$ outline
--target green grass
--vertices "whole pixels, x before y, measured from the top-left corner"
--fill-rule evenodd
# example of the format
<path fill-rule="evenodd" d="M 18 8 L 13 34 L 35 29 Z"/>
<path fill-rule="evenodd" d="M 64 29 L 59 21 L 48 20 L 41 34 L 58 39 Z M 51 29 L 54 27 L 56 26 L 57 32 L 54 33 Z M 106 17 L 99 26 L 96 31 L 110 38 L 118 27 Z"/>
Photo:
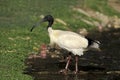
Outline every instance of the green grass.
<path fill-rule="evenodd" d="M 27 57 L 29 53 L 34 52 L 38 52 L 33 48 L 35 47 L 39 48 L 39 46 L 43 43 L 49 44 L 49 41 L 46 28 L 45 26 L 46 24 L 41 25 L 41 26 L 36 28 L 32 33 L 29 31 L 33 24 L 40 20 L 40 15 L 44 14 L 44 15 L 48 14 L 52 14 L 54 17 L 59 18 L 63 20 L 68 23 L 68 26 L 65 26 L 59 23 L 55 24 L 54 25 L 53 27 L 57 29 L 65 29 L 69 28 L 73 31 L 77 31 L 78 28 L 84 27 L 88 29 L 90 29 L 94 27 L 89 25 L 88 25 L 78 19 L 74 18 L 74 15 L 81 15 L 82 17 L 82 14 L 77 13 L 73 11 L 72 12 L 71 6 L 76 6 L 81 4 L 76 0 L 0 0 L 0 80 L 32 80 L 32 77 L 28 76 L 29 75 L 22 74 L 24 67 L 25 69 L 24 62 L 25 58 Z M 100 2 L 102 1 L 100 0 L 88 0 L 88 2 L 85 2 L 86 5 L 91 8 L 95 10 L 95 9 L 102 12 L 107 13 L 111 12 L 112 15 L 118 13 L 115 11 L 110 9 L 109 6 L 102 6 L 102 8 L 99 8 L 98 4 L 100 4 L 104 4 Z M 93 1 L 96 3 L 98 3 L 96 4 L 94 4 Z M 105 10 L 104 9 L 104 8 L 108 10 L 107 11 Z"/>

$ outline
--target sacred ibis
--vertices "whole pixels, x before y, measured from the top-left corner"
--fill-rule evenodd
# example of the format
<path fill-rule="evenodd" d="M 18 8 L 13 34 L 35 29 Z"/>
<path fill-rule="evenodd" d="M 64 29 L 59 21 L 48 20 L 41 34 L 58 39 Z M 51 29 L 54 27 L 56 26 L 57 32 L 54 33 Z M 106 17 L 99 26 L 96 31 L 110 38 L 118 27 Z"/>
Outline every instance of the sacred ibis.
<path fill-rule="evenodd" d="M 52 25 L 54 21 L 54 18 L 50 15 L 46 15 L 42 20 L 34 25 L 31 29 L 31 31 L 39 24 L 43 22 L 48 22 L 48 24 L 47 29 L 49 34 L 50 40 L 50 44 L 51 46 L 55 44 L 56 44 L 60 47 L 67 50 L 72 53 L 76 56 L 75 59 L 76 63 L 75 61 L 75 73 L 79 72 L 78 71 L 78 56 L 84 55 L 83 54 L 83 52 L 87 50 L 89 48 L 94 48 L 99 50 L 99 43 L 100 45 L 99 41 L 93 40 L 78 34 L 74 32 L 69 31 L 57 30 L 52 29 Z M 68 69 L 69 64 L 71 59 L 71 57 L 69 54 L 68 60 L 67 62 L 64 70 L 60 70 L 63 72 L 66 72 Z"/>

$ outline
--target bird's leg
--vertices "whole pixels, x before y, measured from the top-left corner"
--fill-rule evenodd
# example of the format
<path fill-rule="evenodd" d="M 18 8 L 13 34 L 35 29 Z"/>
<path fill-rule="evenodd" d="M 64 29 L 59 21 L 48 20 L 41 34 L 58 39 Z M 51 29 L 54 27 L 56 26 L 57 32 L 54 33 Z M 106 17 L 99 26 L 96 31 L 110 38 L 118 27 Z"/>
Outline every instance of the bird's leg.
<path fill-rule="evenodd" d="M 67 71 L 68 69 L 68 67 L 70 63 L 71 57 L 71 55 L 69 55 L 68 58 L 65 68 Z"/>
<path fill-rule="evenodd" d="M 69 56 L 67 58 L 67 62 L 65 68 L 65 69 L 59 71 L 65 74 L 67 74 L 67 71 L 72 57 L 71 58 L 71 54 L 69 54 Z"/>
<path fill-rule="evenodd" d="M 75 58 L 75 74 L 79 73 L 78 72 L 78 55 L 76 55 Z"/>

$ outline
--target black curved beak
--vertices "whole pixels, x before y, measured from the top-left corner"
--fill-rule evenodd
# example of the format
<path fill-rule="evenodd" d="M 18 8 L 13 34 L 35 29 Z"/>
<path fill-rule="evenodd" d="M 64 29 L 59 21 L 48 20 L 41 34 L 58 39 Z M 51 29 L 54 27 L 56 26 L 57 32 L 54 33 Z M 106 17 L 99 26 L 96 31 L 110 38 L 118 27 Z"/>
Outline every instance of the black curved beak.
<path fill-rule="evenodd" d="M 31 33 L 33 30 L 37 25 L 38 24 L 34 24 L 32 28 L 30 29 Z"/>
<path fill-rule="evenodd" d="M 34 28 L 41 24 L 43 22 L 45 22 L 45 19 L 43 19 L 39 22 L 38 22 L 35 24 L 33 26 L 30 30 L 30 32 L 32 32 Z"/>

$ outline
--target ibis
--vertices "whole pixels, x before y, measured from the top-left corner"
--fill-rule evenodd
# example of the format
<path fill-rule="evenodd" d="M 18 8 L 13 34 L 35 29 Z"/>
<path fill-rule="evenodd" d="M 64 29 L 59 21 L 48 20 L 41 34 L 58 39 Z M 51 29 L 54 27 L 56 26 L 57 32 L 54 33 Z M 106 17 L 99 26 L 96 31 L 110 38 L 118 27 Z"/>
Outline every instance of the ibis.
<path fill-rule="evenodd" d="M 49 15 L 46 15 L 42 20 L 34 25 L 33 26 L 31 29 L 31 31 L 37 26 L 41 23 L 44 22 L 48 22 L 47 28 L 50 39 L 50 45 L 53 46 L 55 44 L 59 46 L 59 47 L 64 49 L 74 54 L 75 56 L 75 73 L 78 73 L 78 57 L 82 55 L 84 54 L 82 53 L 90 48 L 93 48 L 97 50 L 100 50 L 99 46 L 100 42 L 95 40 L 93 40 L 89 38 L 83 36 L 74 32 L 70 31 L 58 30 L 54 30 L 52 27 L 52 23 L 53 25 L 54 20 L 53 16 Z M 69 55 L 68 58 L 65 68 L 66 69 L 61 70 L 61 72 L 67 72 L 68 70 L 69 64 L 71 59 L 71 55 Z"/>

